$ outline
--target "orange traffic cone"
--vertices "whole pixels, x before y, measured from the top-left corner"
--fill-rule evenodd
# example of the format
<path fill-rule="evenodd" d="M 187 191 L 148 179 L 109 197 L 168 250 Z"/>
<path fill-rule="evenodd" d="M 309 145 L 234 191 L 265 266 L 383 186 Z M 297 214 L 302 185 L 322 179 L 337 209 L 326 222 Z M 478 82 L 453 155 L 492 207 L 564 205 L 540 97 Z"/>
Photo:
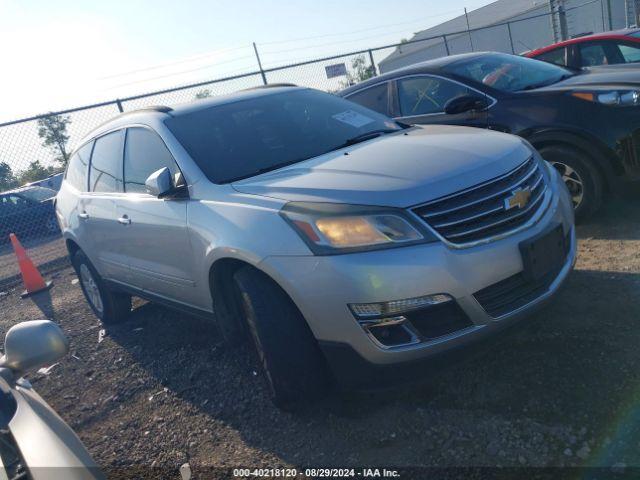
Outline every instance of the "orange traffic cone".
<path fill-rule="evenodd" d="M 32 294 L 51 288 L 52 284 L 51 281 L 45 282 L 45 281 L 29 257 L 17 238 L 14 233 L 10 233 L 10 239 L 16 255 L 26 290 L 21 295 L 22 299 Z"/>

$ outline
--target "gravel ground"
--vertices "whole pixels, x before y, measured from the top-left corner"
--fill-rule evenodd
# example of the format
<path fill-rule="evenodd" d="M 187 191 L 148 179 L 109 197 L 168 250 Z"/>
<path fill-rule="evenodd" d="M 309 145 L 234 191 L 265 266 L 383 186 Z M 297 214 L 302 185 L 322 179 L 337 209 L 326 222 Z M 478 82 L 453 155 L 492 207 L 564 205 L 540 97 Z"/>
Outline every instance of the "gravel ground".
<path fill-rule="evenodd" d="M 71 340 L 71 354 L 45 375 L 32 375 L 34 387 L 78 433 L 98 463 L 112 476 L 138 467 L 138 476 L 179 478 L 178 468 L 187 461 L 200 476 L 224 476 L 207 467 L 345 466 L 358 465 L 388 467 L 603 466 L 606 472 L 629 472 L 640 465 L 640 248 L 640 198 L 612 202 L 588 225 L 579 227 L 579 256 L 576 270 L 557 299 L 540 313 L 486 345 L 479 354 L 445 369 L 420 384 L 374 394 L 352 393 L 335 394 L 295 414 L 280 412 L 269 403 L 260 373 L 256 372 L 248 354 L 225 348 L 211 323 L 139 301 L 129 322 L 109 329 L 99 343 L 99 323 L 89 310 L 71 268 L 58 271 L 50 294 L 23 301 L 13 289 L 0 297 L 2 335 L 13 323 L 48 316 L 58 321 Z"/>

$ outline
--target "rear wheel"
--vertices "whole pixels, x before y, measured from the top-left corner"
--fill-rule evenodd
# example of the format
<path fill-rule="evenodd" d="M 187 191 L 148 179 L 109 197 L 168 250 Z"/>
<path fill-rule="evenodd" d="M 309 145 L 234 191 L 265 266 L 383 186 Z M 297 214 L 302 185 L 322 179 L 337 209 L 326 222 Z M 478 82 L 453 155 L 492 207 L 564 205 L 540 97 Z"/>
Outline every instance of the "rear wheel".
<path fill-rule="evenodd" d="M 290 409 L 304 399 L 316 398 L 326 392 L 329 384 L 327 371 L 323 356 L 315 339 L 304 318 L 285 292 L 266 275 L 250 267 L 242 267 L 234 275 L 241 312 L 245 320 L 262 368 L 265 374 L 273 401 L 279 408 Z"/>
<path fill-rule="evenodd" d="M 89 260 L 83 252 L 79 250 L 73 256 L 72 262 L 78 276 L 80 285 L 89 305 L 97 317 L 106 325 L 119 323 L 127 319 L 131 310 L 131 296 L 123 293 L 114 291 L 108 288 Z"/>
<path fill-rule="evenodd" d="M 551 145 L 543 147 L 539 150 L 542 157 L 550 163 L 560 174 L 571 195 L 576 218 L 580 220 L 584 220 L 596 212 L 601 205 L 603 196 L 603 180 L 592 158 L 581 151 L 564 145 Z"/>

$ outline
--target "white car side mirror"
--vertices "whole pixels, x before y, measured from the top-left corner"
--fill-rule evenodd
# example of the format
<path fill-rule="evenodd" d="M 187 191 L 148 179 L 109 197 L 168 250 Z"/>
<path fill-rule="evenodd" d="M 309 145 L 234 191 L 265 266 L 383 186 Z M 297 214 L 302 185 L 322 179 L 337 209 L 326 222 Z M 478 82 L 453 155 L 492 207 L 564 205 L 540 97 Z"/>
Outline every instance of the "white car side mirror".
<path fill-rule="evenodd" d="M 37 320 L 19 323 L 10 328 L 5 337 L 4 354 L 0 359 L 0 367 L 8 368 L 18 375 L 52 364 L 67 354 L 69 346 L 68 340 L 58 325 L 50 320 Z"/>
<path fill-rule="evenodd" d="M 164 167 L 154 172 L 146 179 L 145 184 L 147 192 L 152 195 L 159 198 L 171 192 L 173 189 L 172 175 L 167 167 Z"/>

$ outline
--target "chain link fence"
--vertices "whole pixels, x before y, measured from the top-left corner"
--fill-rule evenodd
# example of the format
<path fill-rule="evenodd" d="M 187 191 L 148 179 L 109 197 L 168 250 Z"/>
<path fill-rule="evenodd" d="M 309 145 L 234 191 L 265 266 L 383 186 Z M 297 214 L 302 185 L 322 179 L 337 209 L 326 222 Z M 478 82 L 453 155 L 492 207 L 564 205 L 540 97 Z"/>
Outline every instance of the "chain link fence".
<path fill-rule="evenodd" d="M 152 105 L 173 105 L 262 85 L 266 83 L 293 83 L 331 92 L 335 92 L 349 85 L 378 74 L 384 67 L 388 70 L 394 59 L 402 59 L 404 65 L 442 56 L 481 50 L 489 50 L 518 53 L 525 49 L 540 47 L 554 41 L 554 25 L 575 25 L 583 29 L 585 21 L 578 13 L 582 10 L 592 24 L 606 29 L 605 13 L 601 8 L 602 0 L 593 1 L 555 11 L 552 1 L 545 5 L 548 10 L 486 27 L 452 32 L 374 48 L 193 84 L 0 124 L 0 291 L 19 282 L 20 277 L 9 239 L 9 233 L 15 233 L 26 248 L 34 263 L 45 273 L 68 263 L 66 249 L 57 226 L 52 199 L 60 185 L 66 160 L 79 140 L 98 125 L 121 113 Z M 538 40 L 532 43 L 532 31 Z"/>

